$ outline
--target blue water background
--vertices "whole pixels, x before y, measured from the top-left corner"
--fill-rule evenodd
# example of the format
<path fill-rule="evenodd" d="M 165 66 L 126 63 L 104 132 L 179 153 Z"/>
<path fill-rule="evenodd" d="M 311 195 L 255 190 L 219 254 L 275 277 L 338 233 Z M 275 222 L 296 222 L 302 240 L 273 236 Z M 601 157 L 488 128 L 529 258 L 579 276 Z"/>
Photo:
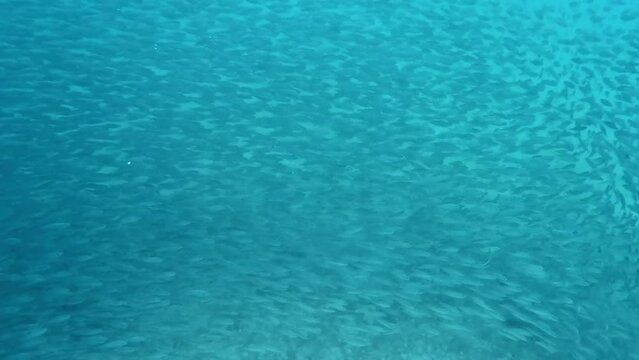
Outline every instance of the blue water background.
<path fill-rule="evenodd" d="M 0 1 L 0 359 L 266 359 L 639 359 L 639 7 L 634 1 L 348 1 Z"/>

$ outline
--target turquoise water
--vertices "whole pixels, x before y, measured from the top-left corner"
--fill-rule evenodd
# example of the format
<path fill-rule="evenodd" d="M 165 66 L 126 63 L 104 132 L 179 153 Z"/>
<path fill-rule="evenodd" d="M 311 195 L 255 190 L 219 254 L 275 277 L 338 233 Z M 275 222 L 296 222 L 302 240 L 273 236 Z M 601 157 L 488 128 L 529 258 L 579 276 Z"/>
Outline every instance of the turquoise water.
<path fill-rule="evenodd" d="M 0 359 L 10 360 L 185 359 L 334 360 L 349 359 L 428 360 L 639 359 L 639 6 L 633 1 L 574 1 L 569 3 L 514 1 L 256 1 L 80 1 L 0 0 Z"/>

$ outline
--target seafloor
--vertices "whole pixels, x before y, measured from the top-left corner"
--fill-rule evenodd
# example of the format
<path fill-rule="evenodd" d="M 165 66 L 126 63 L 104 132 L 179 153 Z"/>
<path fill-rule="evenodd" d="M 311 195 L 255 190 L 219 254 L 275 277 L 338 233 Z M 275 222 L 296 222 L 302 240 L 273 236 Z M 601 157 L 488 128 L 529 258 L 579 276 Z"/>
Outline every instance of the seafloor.
<path fill-rule="evenodd" d="M 0 358 L 4 360 L 351 360 L 384 360 L 639 360 L 639 4 L 635 1 L 505 1 L 417 0 L 292 1 L 186 0 L 86 1 L 0 0 Z"/>

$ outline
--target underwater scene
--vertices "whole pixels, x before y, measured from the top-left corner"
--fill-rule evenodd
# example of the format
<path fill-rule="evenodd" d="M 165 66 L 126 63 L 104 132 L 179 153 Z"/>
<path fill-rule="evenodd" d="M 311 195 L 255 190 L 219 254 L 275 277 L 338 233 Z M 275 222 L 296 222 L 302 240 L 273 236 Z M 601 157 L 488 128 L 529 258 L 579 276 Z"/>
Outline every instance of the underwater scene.
<path fill-rule="evenodd" d="M 133 0 L 0 0 L 0 360 L 547 360 L 639 360 L 639 2 L 616 0 L 531 1 L 525 0 Z"/>

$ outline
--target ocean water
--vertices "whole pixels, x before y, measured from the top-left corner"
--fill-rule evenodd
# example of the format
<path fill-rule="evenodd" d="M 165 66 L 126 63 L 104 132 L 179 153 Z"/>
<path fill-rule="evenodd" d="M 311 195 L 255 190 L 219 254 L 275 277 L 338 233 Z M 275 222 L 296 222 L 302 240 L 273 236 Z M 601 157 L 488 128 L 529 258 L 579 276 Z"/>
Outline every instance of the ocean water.
<path fill-rule="evenodd" d="M 639 350 L 639 5 L 634 1 L 325 0 L 109 1 L 0 0 L 0 360 L 109 360 L 114 359 L 255 360 L 508 360 L 638 360 Z"/>

